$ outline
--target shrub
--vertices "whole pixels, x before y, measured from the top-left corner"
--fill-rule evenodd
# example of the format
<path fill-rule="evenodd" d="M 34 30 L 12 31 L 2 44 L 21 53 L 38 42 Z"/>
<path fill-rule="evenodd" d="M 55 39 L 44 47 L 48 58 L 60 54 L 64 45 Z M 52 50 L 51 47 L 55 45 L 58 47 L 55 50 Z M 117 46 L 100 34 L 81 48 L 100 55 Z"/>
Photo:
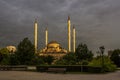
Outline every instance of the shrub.
<path fill-rule="evenodd" d="M 81 72 L 81 66 L 79 65 L 73 65 L 75 66 L 69 65 L 41 65 L 43 66 L 39 66 L 35 67 L 37 68 L 37 71 L 43 72 L 44 70 L 44 72 L 48 70 L 48 68 L 67 68 L 65 69 L 69 72 Z M 84 66 L 83 65 L 83 67 L 84 67 Z"/>
<path fill-rule="evenodd" d="M 88 72 L 93 73 L 101 73 L 102 71 L 102 67 L 100 67 L 88 66 Z"/>
<path fill-rule="evenodd" d="M 60 65 L 75 65 L 76 63 L 76 57 L 75 53 L 68 53 L 68 54 L 64 56 L 60 59 L 55 62 L 55 64 Z"/>
<path fill-rule="evenodd" d="M 104 60 L 104 64 L 102 65 L 101 61 L 102 63 L 101 58 L 101 57 L 94 58 L 88 65 L 89 66 L 98 67 L 102 67 L 102 71 L 105 72 L 111 72 L 116 70 L 116 67 L 113 63 L 108 57 L 104 56 L 103 58 Z"/>

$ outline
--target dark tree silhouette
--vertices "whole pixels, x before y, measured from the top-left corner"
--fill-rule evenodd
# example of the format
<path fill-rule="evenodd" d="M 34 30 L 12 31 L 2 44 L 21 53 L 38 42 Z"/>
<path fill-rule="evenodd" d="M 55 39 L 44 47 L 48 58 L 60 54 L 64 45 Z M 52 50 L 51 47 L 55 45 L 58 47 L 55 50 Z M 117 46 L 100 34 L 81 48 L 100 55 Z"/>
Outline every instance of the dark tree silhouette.
<path fill-rule="evenodd" d="M 116 63 L 117 67 L 120 67 L 120 49 L 115 49 L 112 53 L 110 58 L 114 63 L 115 65 Z"/>
<path fill-rule="evenodd" d="M 92 60 L 93 56 L 93 55 L 92 51 L 89 50 L 86 44 L 79 44 L 77 48 L 75 53 L 77 57 L 78 63 L 79 61 L 88 60 L 88 61 Z"/>
<path fill-rule="evenodd" d="M 26 64 L 28 65 L 31 64 L 32 61 L 35 56 L 34 52 L 35 52 L 34 46 L 28 38 L 24 38 L 23 41 L 21 41 L 18 45 L 17 49 L 16 56 L 19 62 L 19 64 L 23 65 L 27 65 Z"/>

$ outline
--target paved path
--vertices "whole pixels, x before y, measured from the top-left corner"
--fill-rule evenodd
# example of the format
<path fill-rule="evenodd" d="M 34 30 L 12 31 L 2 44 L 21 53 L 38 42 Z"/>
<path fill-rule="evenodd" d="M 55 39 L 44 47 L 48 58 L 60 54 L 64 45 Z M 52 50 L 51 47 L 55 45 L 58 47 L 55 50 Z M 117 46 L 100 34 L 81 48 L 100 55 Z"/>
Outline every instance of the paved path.
<path fill-rule="evenodd" d="M 56 74 L 46 73 L 32 72 L 18 71 L 0 71 L 0 80 L 120 80 L 120 71 L 114 72 L 115 73 L 101 74 Z"/>

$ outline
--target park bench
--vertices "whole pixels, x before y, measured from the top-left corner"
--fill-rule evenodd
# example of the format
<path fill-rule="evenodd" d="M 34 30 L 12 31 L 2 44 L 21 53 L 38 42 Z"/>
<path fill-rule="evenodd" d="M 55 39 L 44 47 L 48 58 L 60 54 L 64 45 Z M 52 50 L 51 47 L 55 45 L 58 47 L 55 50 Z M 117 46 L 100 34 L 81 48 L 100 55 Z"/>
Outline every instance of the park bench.
<path fill-rule="evenodd" d="M 60 73 L 65 73 L 66 72 L 66 68 L 48 68 L 47 72 L 51 72 Z"/>

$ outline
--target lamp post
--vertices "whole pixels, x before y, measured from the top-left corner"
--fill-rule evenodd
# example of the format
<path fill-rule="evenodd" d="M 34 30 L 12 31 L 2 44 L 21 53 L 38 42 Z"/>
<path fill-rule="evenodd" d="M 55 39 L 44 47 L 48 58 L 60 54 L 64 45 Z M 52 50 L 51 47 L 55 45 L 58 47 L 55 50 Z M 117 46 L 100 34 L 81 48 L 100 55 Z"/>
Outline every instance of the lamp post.
<path fill-rule="evenodd" d="M 118 65 L 120 68 L 120 54 L 118 54 L 119 58 L 118 57 L 119 60 L 119 64 Z"/>
<path fill-rule="evenodd" d="M 104 65 L 104 61 L 103 57 L 104 51 L 105 50 L 104 46 L 103 46 L 99 47 L 99 48 L 101 52 L 102 64 L 102 70 L 105 70 L 103 69 Z"/>

